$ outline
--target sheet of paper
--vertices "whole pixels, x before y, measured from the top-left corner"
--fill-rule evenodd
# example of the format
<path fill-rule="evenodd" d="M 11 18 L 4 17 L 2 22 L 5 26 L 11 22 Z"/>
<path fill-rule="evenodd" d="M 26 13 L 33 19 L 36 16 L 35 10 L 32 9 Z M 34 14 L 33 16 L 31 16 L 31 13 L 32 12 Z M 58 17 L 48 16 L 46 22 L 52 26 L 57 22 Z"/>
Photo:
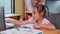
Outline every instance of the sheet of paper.
<path fill-rule="evenodd" d="M 0 33 L 5 34 L 42 34 L 43 32 L 42 31 L 31 28 L 32 29 L 28 28 L 23 28 L 23 25 L 22 27 L 21 27 L 17 29 L 16 28 L 4 31 L 0 32 Z M 33 25 L 31 24 L 28 24 L 24 25 L 24 26 L 29 27 L 33 27 Z"/>

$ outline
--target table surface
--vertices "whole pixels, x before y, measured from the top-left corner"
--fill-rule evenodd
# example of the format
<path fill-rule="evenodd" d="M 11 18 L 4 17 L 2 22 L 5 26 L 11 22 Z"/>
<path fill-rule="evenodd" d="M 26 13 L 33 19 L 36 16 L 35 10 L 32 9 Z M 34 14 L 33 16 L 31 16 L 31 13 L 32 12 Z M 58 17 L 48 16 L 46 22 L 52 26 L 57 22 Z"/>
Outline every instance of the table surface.
<path fill-rule="evenodd" d="M 60 34 L 60 30 L 55 29 L 57 30 L 49 30 L 39 29 L 43 31 L 43 34 Z"/>
<path fill-rule="evenodd" d="M 60 30 L 58 30 L 56 29 L 56 30 L 45 30 L 45 29 L 39 29 L 40 31 L 43 31 L 43 34 L 60 34 Z M 2 31 L 5 34 L 5 32 L 7 32 L 7 34 L 11 33 L 12 31 L 15 31 L 15 32 L 13 32 L 14 34 L 18 34 L 16 33 L 17 31 L 16 31 L 16 28 L 13 28 L 14 29 L 6 30 L 6 31 Z M 22 29 L 21 27 L 20 29 Z M 21 32 L 19 31 L 19 32 Z M 19 29 L 18 30 L 19 30 Z"/>
<path fill-rule="evenodd" d="M 42 33 L 45 34 L 60 34 L 60 31 L 58 30 L 47 30 L 41 29 L 43 30 L 39 29 L 44 32 Z M 7 34 L 10 34 L 8 33 L 12 34 L 10 33 L 15 29 L 11 29 L 9 30 L 4 31 L 1 33 L 5 34 L 7 31 Z M 13 33 L 17 34 L 16 33 L 17 31 L 15 30 Z"/>
<path fill-rule="evenodd" d="M 18 28 L 20 29 L 16 28 L 14 28 L 9 30 L 3 31 L 0 32 L 2 34 L 27 34 L 25 33 L 30 34 L 34 34 L 43 33 L 41 32 L 43 31 L 34 29 L 24 28 Z"/>

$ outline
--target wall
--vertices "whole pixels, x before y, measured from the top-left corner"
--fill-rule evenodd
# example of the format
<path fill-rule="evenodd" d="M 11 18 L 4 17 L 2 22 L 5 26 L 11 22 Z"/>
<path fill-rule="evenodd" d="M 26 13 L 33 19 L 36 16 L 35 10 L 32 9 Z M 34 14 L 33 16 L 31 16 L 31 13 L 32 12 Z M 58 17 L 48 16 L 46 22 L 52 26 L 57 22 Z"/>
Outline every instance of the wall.
<path fill-rule="evenodd" d="M 48 6 L 50 12 L 53 13 L 60 13 L 60 1 L 46 1 L 46 5 Z"/>
<path fill-rule="evenodd" d="M 56 28 L 59 29 L 60 29 L 60 1 L 46 1 L 46 4 L 49 8 L 50 16 L 51 17 L 47 19 L 50 19 L 50 22 L 55 25 Z"/>
<path fill-rule="evenodd" d="M 22 16 L 20 17 L 24 17 L 25 9 L 24 8 L 25 4 L 24 6 L 24 0 L 15 0 L 15 13 L 17 14 L 21 14 Z"/>

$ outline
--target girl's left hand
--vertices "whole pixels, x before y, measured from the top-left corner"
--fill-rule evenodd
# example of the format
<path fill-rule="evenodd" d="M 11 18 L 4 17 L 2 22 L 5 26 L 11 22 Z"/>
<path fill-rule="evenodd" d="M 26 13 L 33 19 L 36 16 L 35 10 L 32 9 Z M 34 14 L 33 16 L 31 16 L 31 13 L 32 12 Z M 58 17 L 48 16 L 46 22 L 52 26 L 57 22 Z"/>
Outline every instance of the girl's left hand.
<path fill-rule="evenodd" d="M 35 23 L 34 26 L 34 28 L 39 29 L 44 27 L 45 25 L 37 23 Z"/>
<path fill-rule="evenodd" d="M 36 23 L 35 25 L 34 23 L 34 28 L 40 28 L 40 25 Z"/>

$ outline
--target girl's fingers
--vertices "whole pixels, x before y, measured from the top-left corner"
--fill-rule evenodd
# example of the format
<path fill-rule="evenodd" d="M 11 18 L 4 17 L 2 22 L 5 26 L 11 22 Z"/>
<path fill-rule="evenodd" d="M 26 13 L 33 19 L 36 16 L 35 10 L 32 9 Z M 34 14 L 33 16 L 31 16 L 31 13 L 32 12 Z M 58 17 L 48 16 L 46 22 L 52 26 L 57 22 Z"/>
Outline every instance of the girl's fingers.
<path fill-rule="evenodd" d="M 12 22 L 14 19 L 9 18 L 5 18 L 5 22 Z"/>

